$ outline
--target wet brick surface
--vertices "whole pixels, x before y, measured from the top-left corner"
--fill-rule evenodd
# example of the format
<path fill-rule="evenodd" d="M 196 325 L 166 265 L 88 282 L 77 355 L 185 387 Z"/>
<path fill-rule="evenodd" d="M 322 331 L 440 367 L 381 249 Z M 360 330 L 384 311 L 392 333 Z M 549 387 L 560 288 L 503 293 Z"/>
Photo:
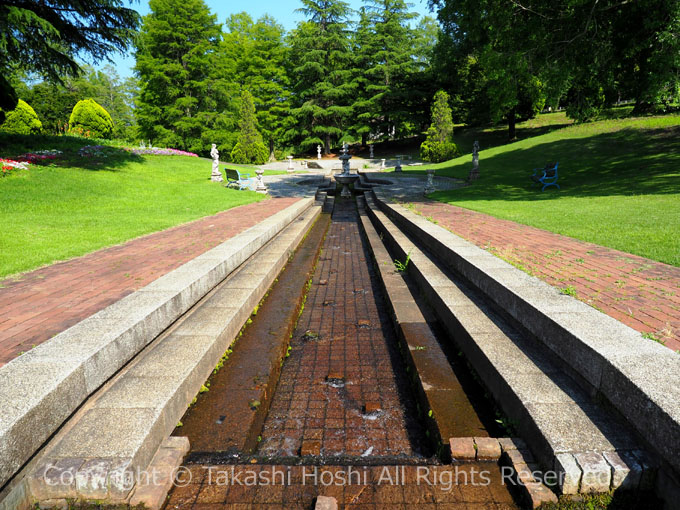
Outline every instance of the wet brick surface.
<path fill-rule="evenodd" d="M 304 308 L 291 342 L 292 350 L 284 365 L 279 383 L 265 424 L 258 455 L 274 457 L 304 455 L 345 456 L 417 456 L 422 454 L 424 433 L 416 419 L 417 413 L 395 337 L 376 278 L 357 220 L 356 206 L 353 202 L 337 201 L 330 226 Z M 363 415 L 365 407 L 378 410 Z"/>
<path fill-rule="evenodd" d="M 388 510 L 508 510 L 517 508 L 502 479 L 499 467 L 491 463 L 474 463 L 457 466 L 404 467 L 400 466 L 374 467 L 367 468 L 339 466 L 307 467 L 273 466 L 194 466 L 190 469 L 191 476 L 182 478 L 191 482 L 182 487 L 175 487 L 164 509 L 274 510 L 312 509 L 315 497 L 320 495 L 336 498 L 339 509 Z"/>

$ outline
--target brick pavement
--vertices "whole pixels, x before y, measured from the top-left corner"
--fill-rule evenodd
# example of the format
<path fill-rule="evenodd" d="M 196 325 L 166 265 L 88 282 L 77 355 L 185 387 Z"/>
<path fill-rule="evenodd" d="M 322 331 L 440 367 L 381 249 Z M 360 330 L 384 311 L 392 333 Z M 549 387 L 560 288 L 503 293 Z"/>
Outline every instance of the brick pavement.
<path fill-rule="evenodd" d="M 466 239 L 554 286 L 574 292 L 576 297 L 640 332 L 649 334 L 673 350 L 680 350 L 680 268 L 543 230 L 440 202 L 416 203 L 416 210 L 424 216 L 433 218 L 441 226 Z"/>
<path fill-rule="evenodd" d="M 55 264 L 0 282 L 0 366 L 89 316 L 201 254 L 295 202 L 298 198 L 282 198 L 245 205 L 185 224 L 138 238 L 117 246 L 100 250 L 82 257 Z"/>
<path fill-rule="evenodd" d="M 292 338 L 290 356 L 285 362 L 264 428 L 258 454 L 272 456 L 322 455 L 356 456 L 364 454 L 374 456 L 416 456 L 421 454 L 419 442 L 425 436 L 416 419 L 417 414 L 395 338 L 373 268 L 367 261 L 368 252 L 359 230 L 357 210 L 354 203 L 338 200 L 336 205 L 304 309 Z"/>
<path fill-rule="evenodd" d="M 306 510 L 313 508 L 314 498 L 319 495 L 337 498 L 338 509 L 385 510 L 509 510 L 518 509 L 502 480 L 500 468 L 495 463 L 472 463 L 455 466 L 385 466 L 367 468 L 342 466 L 262 466 L 256 465 L 240 466 L 191 466 L 190 482 L 183 487 L 175 487 L 165 507 L 166 510 L 225 510 L 229 509 Z M 182 479 L 188 481 L 190 476 L 186 475 Z M 254 482 L 247 486 L 247 480 Z"/>

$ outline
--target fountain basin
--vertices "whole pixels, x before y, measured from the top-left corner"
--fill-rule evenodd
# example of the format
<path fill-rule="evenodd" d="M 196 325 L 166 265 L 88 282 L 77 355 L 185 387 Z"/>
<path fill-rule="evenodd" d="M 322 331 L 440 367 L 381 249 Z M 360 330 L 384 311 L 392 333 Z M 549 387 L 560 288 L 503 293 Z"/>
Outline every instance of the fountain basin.
<path fill-rule="evenodd" d="M 348 186 L 359 178 L 359 175 L 355 174 L 345 173 L 334 175 L 334 180 L 343 186 L 341 193 L 341 197 L 347 198 L 351 197 L 351 193 Z"/>

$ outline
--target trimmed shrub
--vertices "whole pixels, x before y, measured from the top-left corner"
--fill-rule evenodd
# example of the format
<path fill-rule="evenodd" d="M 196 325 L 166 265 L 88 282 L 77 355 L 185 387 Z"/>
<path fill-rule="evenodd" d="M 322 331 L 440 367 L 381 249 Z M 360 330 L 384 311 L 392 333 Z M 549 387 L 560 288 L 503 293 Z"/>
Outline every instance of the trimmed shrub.
<path fill-rule="evenodd" d="M 438 163 L 452 159 L 461 155 L 457 145 L 451 141 L 439 141 L 437 138 L 437 132 L 432 126 L 428 130 L 426 140 L 420 145 L 420 158 L 427 162 Z"/>
<path fill-rule="evenodd" d="M 74 107 L 69 120 L 69 133 L 87 137 L 110 139 L 113 132 L 113 122 L 109 113 L 100 105 L 92 99 L 86 99 L 78 102 Z"/>
<path fill-rule="evenodd" d="M 245 146 L 239 142 L 234 147 L 231 153 L 231 161 L 238 164 L 254 164 L 259 165 L 264 164 L 268 161 L 269 153 L 264 144 L 260 142 L 251 143 Z"/>
<path fill-rule="evenodd" d="M 42 130 L 42 124 L 32 107 L 24 101 L 20 99 L 15 109 L 6 113 L 5 121 L 0 126 L 0 131 L 16 134 L 28 135 L 39 134 Z"/>

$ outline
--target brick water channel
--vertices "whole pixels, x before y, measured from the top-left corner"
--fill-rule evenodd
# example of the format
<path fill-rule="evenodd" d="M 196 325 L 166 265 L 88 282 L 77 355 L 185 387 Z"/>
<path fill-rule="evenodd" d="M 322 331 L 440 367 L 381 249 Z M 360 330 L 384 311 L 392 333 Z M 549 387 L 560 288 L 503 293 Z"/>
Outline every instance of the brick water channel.
<path fill-rule="evenodd" d="M 360 226 L 356 204 L 353 200 L 337 200 L 313 275 L 304 307 L 292 336 L 289 354 L 285 361 L 254 455 L 231 463 L 223 455 L 216 464 L 203 454 L 200 465 L 188 464 L 190 483 L 173 488 L 166 509 L 249 508 L 278 509 L 313 508 L 314 498 L 320 495 L 336 497 L 340 508 L 508 509 L 516 507 L 508 490 L 501 482 L 499 466 L 489 463 L 442 465 L 437 459 L 420 420 L 415 394 L 410 385 L 368 246 Z"/>

